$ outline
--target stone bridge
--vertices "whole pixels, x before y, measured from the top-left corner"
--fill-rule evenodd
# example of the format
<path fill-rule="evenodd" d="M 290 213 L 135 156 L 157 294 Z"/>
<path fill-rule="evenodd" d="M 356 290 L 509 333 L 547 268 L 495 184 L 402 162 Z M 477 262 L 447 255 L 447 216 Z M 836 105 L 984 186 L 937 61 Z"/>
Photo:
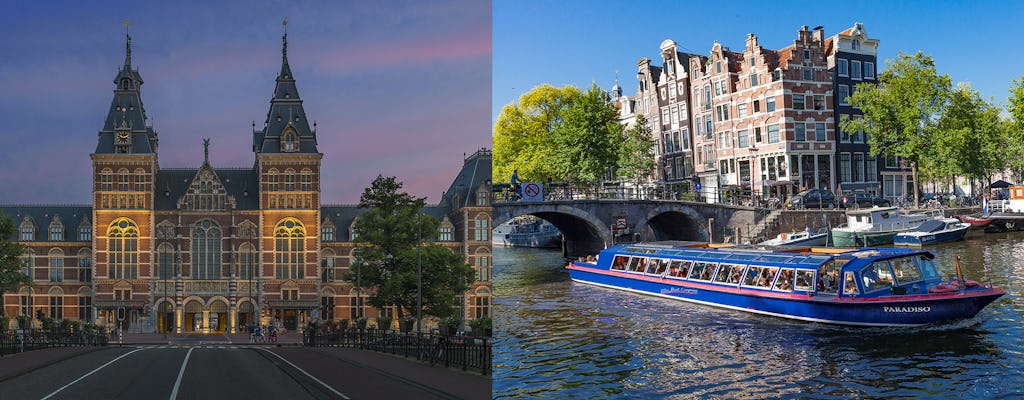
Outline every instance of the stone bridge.
<path fill-rule="evenodd" d="M 717 242 L 736 234 L 740 230 L 747 231 L 765 217 L 766 211 L 749 207 L 670 200 L 620 200 L 600 199 L 596 200 L 563 200 L 536 202 L 493 202 L 493 227 L 518 216 L 531 215 L 544 219 L 556 226 L 563 233 L 565 253 L 572 256 L 591 254 L 609 245 L 624 241 L 654 241 L 669 240 L 702 241 L 712 240 Z M 625 220 L 625 229 L 613 231 L 613 224 Z"/>

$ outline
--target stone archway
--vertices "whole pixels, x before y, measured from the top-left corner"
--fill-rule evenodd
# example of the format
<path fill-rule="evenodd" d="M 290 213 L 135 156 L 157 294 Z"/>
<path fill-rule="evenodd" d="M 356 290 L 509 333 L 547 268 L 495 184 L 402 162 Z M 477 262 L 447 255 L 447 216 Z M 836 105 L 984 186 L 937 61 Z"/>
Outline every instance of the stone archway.
<path fill-rule="evenodd" d="M 664 241 L 668 240 L 689 241 L 708 241 L 709 235 L 706 219 L 692 208 L 676 204 L 661 204 L 647 212 L 638 231 L 642 232 L 642 239 L 646 241 Z"/>

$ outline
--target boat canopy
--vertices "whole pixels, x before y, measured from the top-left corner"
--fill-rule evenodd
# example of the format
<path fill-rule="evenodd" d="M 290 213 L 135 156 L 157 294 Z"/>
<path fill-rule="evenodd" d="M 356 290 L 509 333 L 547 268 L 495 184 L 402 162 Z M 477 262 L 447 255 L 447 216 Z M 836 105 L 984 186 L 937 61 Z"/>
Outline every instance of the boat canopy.
<path fill-rule="evenodd" d="M 664 255 L 674 258 L 683 258 L 708 261 L 739 261 L 745 263 L 761 263 L 782 264 L 791 267 L 815 269 L 832 259 L 831 255 L 827 254 L 787 253 L 768 248 L 763 249 L 753 248 L 720 248 L 716 249 L 704 248 L 680 248 L 646 245 L 629 245 L 620 251 L 628 253 L 637 253 L 652 256 Z"/>
<path fill-rule="evenodd" d="M 946 222 L 939 220 L 928 220 L 921 224 L 916 230 L 920 232 L 937 232 L 943 230 L 946 226 Z"/>

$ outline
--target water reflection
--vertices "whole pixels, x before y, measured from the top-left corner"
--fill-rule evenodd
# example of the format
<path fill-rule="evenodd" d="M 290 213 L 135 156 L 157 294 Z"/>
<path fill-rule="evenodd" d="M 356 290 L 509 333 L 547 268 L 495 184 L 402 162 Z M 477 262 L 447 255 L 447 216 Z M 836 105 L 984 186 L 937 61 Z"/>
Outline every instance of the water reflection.
<path fill-rule="evenodd" d="M 975 319 L 914 329 L 850 328 L 791 321 L 571 283 L 558 251 L 495 248 L 495 323 L 496 327 L 494 393 L 496 398 L 711 398 L 760 397 L 807 398 L 891 397 L 982 398 L 1024 396 L 1022 322 L 1021 282 L 1024 274 L 1024 235 L 1014 233 L 990 235 L 972 234 L 968 240 L 933 249 L 943 277 L 955 273 L 954 257 L 960 254 L 962 271 L 970 278 L 1007 289 L 1008 294 L 988 307 Z"/>

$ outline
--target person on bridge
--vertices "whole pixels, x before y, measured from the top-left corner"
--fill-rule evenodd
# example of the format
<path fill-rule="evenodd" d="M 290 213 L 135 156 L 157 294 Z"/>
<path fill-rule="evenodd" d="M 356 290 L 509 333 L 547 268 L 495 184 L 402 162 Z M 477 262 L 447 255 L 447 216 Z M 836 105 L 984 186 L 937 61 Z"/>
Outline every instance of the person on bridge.
<path fill-rule="evenodd" d="M 511 176 L 511 183 L 513 191 L 513 199 L 521 198 L 521 188 L 517 170 L 514 169 L 513 173 Z"/>

